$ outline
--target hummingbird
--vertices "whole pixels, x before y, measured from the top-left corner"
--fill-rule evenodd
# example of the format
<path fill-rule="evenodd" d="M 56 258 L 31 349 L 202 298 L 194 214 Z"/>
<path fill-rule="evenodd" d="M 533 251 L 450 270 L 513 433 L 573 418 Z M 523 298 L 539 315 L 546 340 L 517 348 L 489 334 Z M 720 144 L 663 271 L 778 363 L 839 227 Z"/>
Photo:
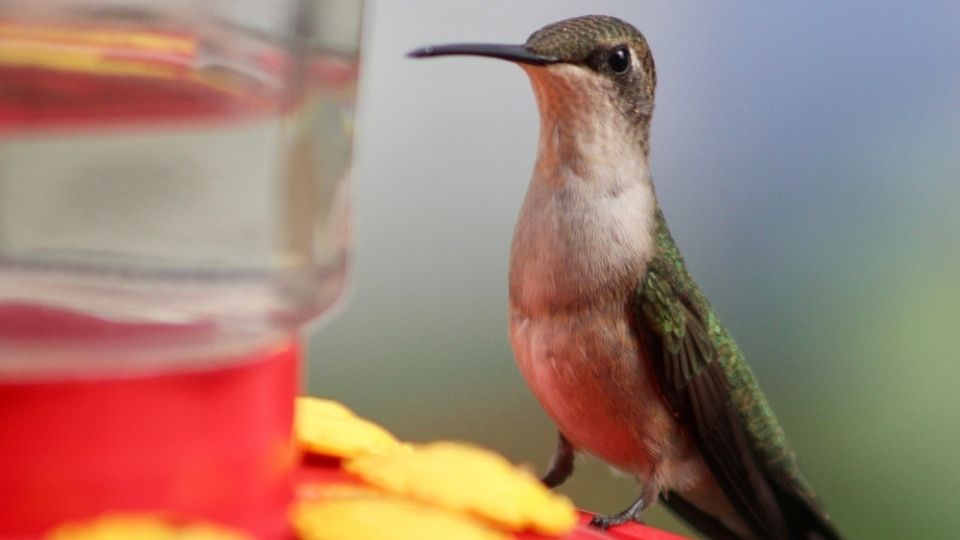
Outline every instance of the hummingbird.
<path fill-rule="evenodd" d="M 559 486 L 573 473 L 575 452 L 589 453 L 638 480 L 641 495 L 620 513 L 594 516 L 591 523 L 601 529 L 640 520 L 643 512 L 659 500 L 700 532 L 717 539 L 836 539 L 840 537 L 799 468 L 777 419 L 739 349 L 688 270 L 669 229 L 655 192 L 649 165 L 651 123 L 656 83 L 654 61 L 646 38 L 632 25 L 615 17 L 591 15 L 555 22 L 533 33 L 523 45 L 455 44 L 425 47 L 409 53 L 414 57 L 469 55 L 509 60 L 523 68 L 530 80 L 541 117 L 536 162 L 514 232 L 509 264 L 509 336 L 516 361 L 532 392 L 558 428 L 557 445 L 542 480 L 549 487 Z"/>

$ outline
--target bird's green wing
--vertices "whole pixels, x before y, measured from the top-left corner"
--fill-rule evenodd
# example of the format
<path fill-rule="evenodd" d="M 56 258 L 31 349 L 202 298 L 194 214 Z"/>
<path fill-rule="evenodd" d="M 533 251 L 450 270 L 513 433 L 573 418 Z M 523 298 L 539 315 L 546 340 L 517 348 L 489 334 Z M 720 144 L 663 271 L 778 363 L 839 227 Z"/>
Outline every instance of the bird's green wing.
<path fill-rule="evenodd" d="M 706 300 L 689 274 L 658 208 L 656 238 L 657 254 L 649 264 L 641 285 L 632 300 L 631 309 L 634 329 L 657 376 L 661 391 L 674 414 L 696 442 L 708 467 L 745 523 L 759 538 L 839 538 L 799 474 L 781 429 L 735 344 L 719 323 Z"/>

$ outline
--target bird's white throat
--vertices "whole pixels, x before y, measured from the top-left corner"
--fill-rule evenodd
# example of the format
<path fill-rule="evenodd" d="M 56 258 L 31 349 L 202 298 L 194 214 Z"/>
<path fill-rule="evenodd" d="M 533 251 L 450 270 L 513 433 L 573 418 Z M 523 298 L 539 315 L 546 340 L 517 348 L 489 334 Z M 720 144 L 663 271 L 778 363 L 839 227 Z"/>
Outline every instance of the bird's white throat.
<path fill-rule="evenodd" d="M 593 299 L 599 301 L 639 278 L 654 249 L 653 233 L 656 205 L 647 158 L 641 146 L 631 139 L 633 129 L 617 108 L 609 82 L 583 67 L 564 64 L 527 68 L 540 109 L 541 121 L 537 162 L 515 230 L 511 255 L 510 286 L 512 304 L 523 310 L 552 312 L 565 306 L 584 306 Z"/>

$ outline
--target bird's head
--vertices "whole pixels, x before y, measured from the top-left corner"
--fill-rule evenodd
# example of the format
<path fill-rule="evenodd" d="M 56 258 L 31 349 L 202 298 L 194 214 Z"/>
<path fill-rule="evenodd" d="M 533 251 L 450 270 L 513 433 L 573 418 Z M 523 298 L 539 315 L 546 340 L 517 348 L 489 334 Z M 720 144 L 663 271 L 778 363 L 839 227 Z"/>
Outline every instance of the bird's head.
<path fill-rule="evenodd" d="M 483 44 L 457 44 L 426 47 L 409 53 L 416 58 L 450 55 L 467 55 L 493 57 L 514 62 L 524 68 L 532 82 L 543 121 L 548 124 L 560 123 L 562 128 L 586 133 L 609 132 L 620 137 L 635 135 L 646 153 L 650 119 L 653 111 L 656 76 L 652 54 L 645 38 L 634 26 L 614 17 L 592 15 L 563 20 L 537 30 L 521 45 Z"/>

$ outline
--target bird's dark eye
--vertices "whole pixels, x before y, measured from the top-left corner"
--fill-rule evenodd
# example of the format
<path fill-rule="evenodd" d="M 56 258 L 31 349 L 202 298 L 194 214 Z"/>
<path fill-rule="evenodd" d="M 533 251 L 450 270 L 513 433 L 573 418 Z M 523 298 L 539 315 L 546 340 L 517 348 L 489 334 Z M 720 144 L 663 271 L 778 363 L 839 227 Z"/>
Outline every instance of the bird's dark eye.
<path fill-rule="evenodd" d="M 629 49 L 625 46 L 618 46 L 610 51 L 607 58 L 607 64 L 613 72 L 620 74 L 624 73 L 631 67 L 631 61 Z"/>

